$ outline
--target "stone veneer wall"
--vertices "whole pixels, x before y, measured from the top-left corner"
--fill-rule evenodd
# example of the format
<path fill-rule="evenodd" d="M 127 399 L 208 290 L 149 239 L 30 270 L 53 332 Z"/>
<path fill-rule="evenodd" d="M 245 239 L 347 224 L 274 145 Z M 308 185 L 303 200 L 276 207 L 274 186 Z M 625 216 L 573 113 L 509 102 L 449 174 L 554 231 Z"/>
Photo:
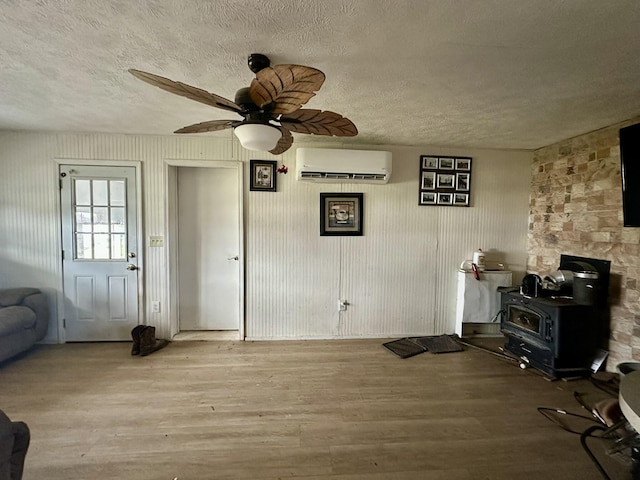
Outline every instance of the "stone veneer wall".
<path fill-rule="evenodd" d="M 640 123 L 639 117 L 634 119 L 542 148 L 534 152 L 532 171 L 527 271 L 543 277 L 558 268 L 560 255 L 567 254 L 608 260 L 612 261 L 609 295 L 611 319 L 607 370 L 613 371 L 618 363 L 631 360 L 640 361 L 640 228 L 623 227 L 619 132 L 620 127 Z"/>

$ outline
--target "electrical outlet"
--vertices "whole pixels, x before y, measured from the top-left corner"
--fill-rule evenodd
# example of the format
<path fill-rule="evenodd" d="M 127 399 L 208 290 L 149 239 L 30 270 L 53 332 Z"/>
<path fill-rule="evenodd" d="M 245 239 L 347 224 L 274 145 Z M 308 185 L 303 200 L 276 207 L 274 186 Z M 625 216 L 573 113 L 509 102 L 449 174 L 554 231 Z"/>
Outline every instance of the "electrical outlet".
<path fill-rule="evenodd" d="M 158 301 L 152 301 L 151 303 L 152 309 L 152 313 L 159 313 L 160 311 L 160 302 Z"/>
<path fill-rule="evenodd" d="M 149 239 L 149 246 L 152 247 L 163 247 L 164 245 L 164 240 L 163 236 L 150 236 Z"/>

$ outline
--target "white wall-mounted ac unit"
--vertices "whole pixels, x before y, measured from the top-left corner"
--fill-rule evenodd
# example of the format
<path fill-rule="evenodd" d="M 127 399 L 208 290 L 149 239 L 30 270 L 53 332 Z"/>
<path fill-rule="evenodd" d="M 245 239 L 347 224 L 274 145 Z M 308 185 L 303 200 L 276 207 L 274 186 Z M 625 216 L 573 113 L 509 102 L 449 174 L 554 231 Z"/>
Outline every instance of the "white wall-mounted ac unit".
<path fill-rule="evenodd" d="M 331 183 L 363 183 L 384 184 L 388 182 L 392 171 L 392 152 L 382 151 L 350 150 L 338 149 L 310 148 L 298 148 L 296 154 L 296 179 L 304 181 Z"/>

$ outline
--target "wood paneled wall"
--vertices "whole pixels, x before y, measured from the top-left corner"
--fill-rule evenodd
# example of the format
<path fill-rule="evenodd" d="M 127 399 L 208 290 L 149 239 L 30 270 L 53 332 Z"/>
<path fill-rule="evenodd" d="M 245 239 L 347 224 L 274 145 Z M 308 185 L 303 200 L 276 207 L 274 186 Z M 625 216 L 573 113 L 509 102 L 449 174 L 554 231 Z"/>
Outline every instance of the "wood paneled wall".
<path fill-rule="evenodd" d="M 503 262 L 514 271 L 514 282 L 525 274 L 531 159 L 531 152 L 423 147 L 357 146 L 361 149 L 391 150 L 393 154 L 393 174 L 388 185 L 316 184 L 295 181 L 295 147 L 277 160 L 289 166 L 289 174 L 278 176 L 278 193 L 251 192 L 245 184 L 245 232 L 246 334 L 249 339 L 357 337 L 384 337 L 453 333 L 455 316 L 456 268 L 480 246 L 488 251 L 488 258 Z M 41 287 L 48 293 L 54 312 L 62 311 L 59 209 L 56 159 L 141 161 L 142 167 L 144 237 L 167 234 L 167 159 L 245 161 L 248 183 L 248 160 L 275 158 L 241 149 L 232 137 L 199 137 L 25 133 L 4 132 L 0 134 L 0 161 L 5 173 L 0 180 L 0 287 L 32 285 Z M 473 156 L 473 193 L 470 208 L 418 206 L 418 175 L 420 154 Z M 319 237 L 319 193 L 342 192 L 364 192 L 364 237 Z M 145 296 L 167 305 L 169 295 L 166 277 L 167 255 L 163 248 L 146 248 L 145 252 Z M 158 335 L 167 336 L 171 332 L 166 308 L 154 314 L 146 303 L 141 309 L 148 322 L 158 326 Z M 47 340 L 57 342 L 59 320 L 55 314 Z M 303 144 L 307 146 L 349 148 L 347 144 Z M 339 299 L 350 302 L 347 312 L 338 313 Z"/>

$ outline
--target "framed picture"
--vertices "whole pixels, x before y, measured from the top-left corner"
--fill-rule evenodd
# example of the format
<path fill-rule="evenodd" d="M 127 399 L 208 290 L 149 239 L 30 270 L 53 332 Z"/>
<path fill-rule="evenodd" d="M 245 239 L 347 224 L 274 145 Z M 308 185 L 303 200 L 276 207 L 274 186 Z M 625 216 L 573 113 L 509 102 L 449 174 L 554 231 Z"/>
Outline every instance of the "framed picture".
<path fill-rule="evenodd" d="M 420 155 L 420 168 L 418 205 L 435 206 L 469 207 L 471 203 L 471 177 L 472 157 L 428 155 Z"/>
<path fill-rule="evenodd" d="M 436 186 L 436 171 L 428 171 L 422 173 L 421 189 L 426 190 L 434 190 Z"/>
<path fill-rule="evenodd" d="M 454 185 L 455 175 L 451 174 L 438 174 L 437 177 L 437 187 L 440 188 L 450 189 L 454 188 Z"/>
<path fill-rule="evenodd" d="M 457 173 L 456 176 L 456 190 L 463 191 L 467 191 L 469 190 L 469 186 L 470 174 L 468 173 Z"/>
<path fill-rule="evenodd" d="M 320 236 L 363 236 L 363 193 L 320 193 Z"/>
<path fill-rule="evenodd" d="M 438 193 L 437 203 L 440 204 L 449 205 L 453 203 L 453 193 Z"/>
<path fill-rule="evenodd" d="M 454 168 L 454 160 L 455 159 L 446 157 L 444 158 L 441 157 L 439 160 L 439 169 L 444 170 L 453 170 Z"/>
<path fill-rule="evenodd" d="M 439 159 L 438 157 L 426 156 L 422 155 L 424 156 L 421 156 L 422 162 L 422 168 L 425 169 L 438 169 L 439 163 Z"/>
<path fill-rule="evenodd" d="M 277 191 L 276 178 L 276 169 L 277 163 L 276 161 L 262 160 L 250 160 L 250 191 L 266 191 L 275 192 Z"/>
<path fill-rule="evenodd" d="M 434 192 L 421 192 L 420 204 L 425 205 L 433 205 L 437 203 L 437 194 Z"/>
<path fill-rule="evenodd" d="M 468 206 L 468 202 L 469 196 L 468 194 L 454 193 L 453 202 L 454 205 L 464 206 Z"/>
<path fill-rule="evenodd" d="M 469 171 L 471 170 L 471 159 L 469 158 L 456 158 L 455 161 L 455 168 L 456 170 Z"/>

